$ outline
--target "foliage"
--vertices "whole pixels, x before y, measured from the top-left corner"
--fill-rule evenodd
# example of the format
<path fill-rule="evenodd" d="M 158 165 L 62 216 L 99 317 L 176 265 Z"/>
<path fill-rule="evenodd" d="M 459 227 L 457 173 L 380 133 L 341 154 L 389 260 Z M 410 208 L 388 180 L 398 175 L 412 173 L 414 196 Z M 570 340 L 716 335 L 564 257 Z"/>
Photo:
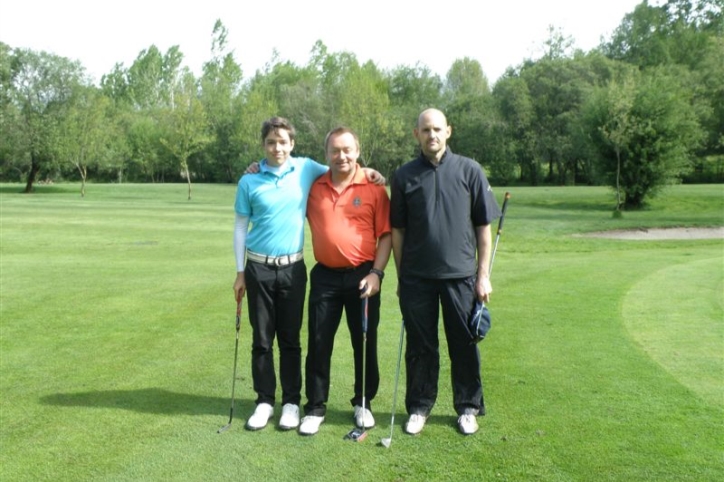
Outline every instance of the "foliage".
<path fill-rule="evenodd" d="M 669 0 L 660 6 L 653 6 L 644 1 L 631 13 L 627 15 L 610 40 L 603 45 L 603 51 L 612 58 L 633 64 L 645 69 L 650 67 L 664 65 L 682 65 L 695 74 L 690 89 L 695 92 L 699 106 L 699 121 L 706 130 L 707 141 L 701 146 L 703 154 L 724 154 L 724 117 L 722 113 L 724 84 L 724 16 L 722 0 Z"/>
<path fill-rule="evenodd" d="M 631 73 L 623 78 L 621 83 L 613 82 L 601 88 L 592 96 L 585 115 L 591 138 L 599 154 L 599 165 L 609 184 L 623 191 L 624 199 L 618 203 L 629 209 L 635 209 L 643 206 L 645 199 L 654 195 L 664 186 L 680 180 L 682 175 L 692 170 L 692 155 L 700 140 L 701 133 L 692 103 L 691 93 L 684 88 L 687 74 L 680 69 L 652 68 L 638 75 Z"/>
<path fill-rule="evenodd" d="M 167 123 L 164 136 L 159 140 L 169 150 L 178 161 L 183 175 L 187 182 L 188 188 L 188 200 L 191 200 L 191 173 L 189 169 L 189 159 L 195 154 L 201 151 L 211 140 L 208 134 L 208 123 L 203 104 L 198 96 L 196 82 L 191 72 L 185 72 L 176 87 L 173 96 L 173 103 L 170 114 L 165 118 Z"/>
<path fill-rule="evenodd" d="M 204 157 L 202 165 L 206 168 L 196 170 L 197 177 L 206 182 L 220 181 L 229 182 L 234 181 L 238 170 L 236 166 L 242 155 L 242 145 L 233 141 L 241 126 L 243 119 L 238 113 L 243 105 L 243 71 L 234 58 L 233 52 L 228 51 L 227 41 L 228 31 L 218 19 L 215 25 L 211 51 L 212 59 L 204 64 L 201 80 L 200 98 L 203 103 L 209 127 L 209 144 L 200 152 L 198 158 Z"/>
<path fill-rule="evenodd" d="M 724 25 L 721 0 L 669 0 L 655 5 L 643 0 L 599 47 L 587 53 L 574 48 L 574 40 L 552 25 L 537 58 L 528 58 L 491 85 L 480 64 L 469 57 L 454 60 L 443 78 L 421 63 L 381 71 L 373 61 L 361 63 L 352 52 L 333 52 L 320 40 L 313 45 L 306 65 L 279 60 L 276 52 L 264 68 L 246 77 L 228 44 L 229 31 L 219 19 L 213 25 L 209 58 L 198 77 L 183 66 L 183 54 L 176 45 L 163 52 L 154 45 L 140 51 L 130 66 L 116 64 L 96 88 L 88 83 L 79 64 L 59 57 L 0 44 L 0 127 L 0 180 L 26 179 L 29 191 L 35 178 L 72 179 L 123 182 L 188 182 L 235 182 L 247 166 L 264 155 L 258 138 L 261 122 L 275 114 L 289 118 L 296 127 L 295 155 L 324 160 L 323 139 L 330 129 L 343 124 L 359 132 L 363 161 L 391 178 L 396 168 L 416 155 L 418 147 L 411 133 L 419 112 L 432 106 L 444 110 L 453 129 L 450 148 L 481 163 L 496 184 L 562 185 L 606 183 L 615 186 L 613 179 L 639 179 L 647 164 L 668 165 L 658 175 L 647 177 L 618 204 L 640 205 L 663 184 L 679 179 L 692 180 L 690 173 L 714 173 L 697 179 L 724 182 L 719 170 L 706 168 L 709 159 L 724 155 Z M 686 134 L 657 139 L 667 131 L 656 103 L 636 94 L 638 117 L 656 119 L 657 127 L 637 136 L 650 146 L 636 156 L 621 147 L 616 170 L 600 161 L 616 155 L 609 148 L 631 132 L 621 127 L 622 117 L 600 118 L 592 125 L 592 111 L 620 114 L 620 108 L 592 109 L 605 92 L 621 91 L 623 74 L 632 67 L 642 72 L 633 82 L 639 95 L 657 73 L 666 73 L 658 86 L 669 94 L 659 93 L 664 103 L 683 107 L 680 119 Z M 663 151 L 674 152 L 670 142 L 679 142 L 677 161 L 664 161 Z M 82 119 L 90 127 L 81 134 Z M 651 145 L 657 145 L 653 163 Z"/>
<path fill-rule="evenodd" d="M 26 49 L 14 49 L 11 54 L 2 56 L 6 81 L 3 85 L 3 97 L 10 100 L 5 106 L 9 116 L 4 119 L 15 120 L 10 127 L 11 136 L 6 139 L 7 152 L 11 157 L 9 162 L 21 165 L 26 177 L 25 192 L 31 192 L 37 175 L 44 169 L 51 170 L 58 155 L 58 130 L 68 115 L 69 107 L 74 101 L 74 95 L 79 91 L 78 87 L 85 83 L 84 70 L 80 64 L 58 56 L 44 52 L 39 53 Z"/>

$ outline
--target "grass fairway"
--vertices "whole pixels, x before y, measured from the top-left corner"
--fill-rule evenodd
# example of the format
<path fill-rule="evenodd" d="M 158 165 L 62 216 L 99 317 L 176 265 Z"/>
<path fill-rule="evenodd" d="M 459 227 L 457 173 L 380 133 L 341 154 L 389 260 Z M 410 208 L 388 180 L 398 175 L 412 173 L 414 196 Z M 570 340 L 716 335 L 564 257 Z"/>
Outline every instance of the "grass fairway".
<path fill-rule="evenodd" d="M 0 481 L 338 481 L 342 480 L 403 481 L 719 481 L 724 473 L 724 239 L 640 241 L 576 237 L 583 232 L 639 227 L 724 226 L 724 189 L 720 186 L 677 186 L 665 191 L 648 209 L 613 219 L 611 192 L 602 187 L 514 188 L 493 274 L 492 330 L 481 346 L 487 411 L 477 435 L 466 437 L 457 434 L 449 380 L 449 364 L 442 334 L 439 398 L 425 431 L 416 438 L 402 433 L 404 382 L 400 390 L 392 447 L 386 450 L 377 443 L 388 436 L 400 323 L 393 262 L 385 279 L 379 347 L 382 379 L 379 394 L 372 404 L 378 424 L 361 444 L 342 440 L 351 427 L 352 354 L 345 326 L 340 327 L 333 361 L 331 394 L 327 420 L 316 437 L 305 437 L 270 426 L 257 433 L 242 429 L 254 402 L 249 366 L 250 330 L 244 308 L 240 343 L 235 419 L 228 433 L 215 433 L 228 420 L 233 356 L 235 305 L 231 288 L 235 273 L 232 245 L 234 185 L 194 185 L 193 201 L 186 201 L 186 185 L 90 185 L 82 199 L 77 185 L 38 186 L 34 195 L 19 194 L 19 185 L 0 185 Z M 305 259 L 309 269 L 314 261 L 309 242 Z"/>

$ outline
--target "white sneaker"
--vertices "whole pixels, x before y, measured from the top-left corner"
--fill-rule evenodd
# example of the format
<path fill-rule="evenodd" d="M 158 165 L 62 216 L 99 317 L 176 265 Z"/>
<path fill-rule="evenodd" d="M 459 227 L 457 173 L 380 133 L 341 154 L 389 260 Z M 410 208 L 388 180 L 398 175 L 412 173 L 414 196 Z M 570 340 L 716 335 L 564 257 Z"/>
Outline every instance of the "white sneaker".
<path fill-rule="evenodd" d="M 475 433 L 479 428 L 476 418 L 475 414 L 462 414 L 458 419 L 458 426 L 461 433 L 465 435 L 470 435 Z"/>
<path fill-rule="evenodd" d="M 263 428 L 267 425 L 268 420 L 272 417 L 273 413 L 273 408 L 271 404 L 265 403 L 261 403 L 257 405 L 257 406 L 253 414 L 247 421 L 246 427 L 250 430 L 259 430 Z"/>
<path fill-rule="evenodd" d="M 296 404 L 287 403 L 282 408 L 282 414 L 279 423 L 279 427 L 284 430 L 289 430 L 298 427 L 299 423 L 299 408 Z"/>
<path fill-rule="evenodd" d="M 419 414 L 411 414 L 406 424 L 405 429 L 407 433 L 412 435 L 416 435 L 420 433 L 424 427 L 426 420 L 426 416 Z"/>
<path fill-rule="evenodd" d="M 357 427 L 362 428 L 371 428 L 375 426 L 375 420 L 370 410 L 359 406 L 354 406 L 354 416 Z"/>
<path fill-rule="evenodd" d="M 303 435 L 313 435 L 319 431 L 320 425 L 324 422 L 325 416 L 317 416 L 309 415 L 302 418 L 300 427 L 299 428 L 299 433 Z"/>

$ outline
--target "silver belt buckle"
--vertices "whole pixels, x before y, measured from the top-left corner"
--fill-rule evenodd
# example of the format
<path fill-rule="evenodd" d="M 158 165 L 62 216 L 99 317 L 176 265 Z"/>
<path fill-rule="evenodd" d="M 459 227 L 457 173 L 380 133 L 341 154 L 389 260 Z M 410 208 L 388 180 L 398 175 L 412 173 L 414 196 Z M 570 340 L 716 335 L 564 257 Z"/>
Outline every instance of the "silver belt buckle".
<path fill-rule="evenodd" d="M 284 259 L 289 257 L 287 256 L 281 256 L 274 259 L 274 265 L 278 267 L 288 264 L 288 262 L 286 263 L 284 263 Z"/>

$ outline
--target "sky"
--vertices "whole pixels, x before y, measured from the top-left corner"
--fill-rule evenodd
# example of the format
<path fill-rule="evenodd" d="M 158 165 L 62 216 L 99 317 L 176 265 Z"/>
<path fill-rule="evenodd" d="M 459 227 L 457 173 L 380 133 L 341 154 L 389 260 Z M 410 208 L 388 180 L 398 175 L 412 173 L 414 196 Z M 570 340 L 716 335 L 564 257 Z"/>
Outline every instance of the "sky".
<path fill-rule="evenodd" d="M 641 0 L 366 0 L 362 2 L 343 2 L 331 0 L 278 0 L 271 2 L 256 0 L 126 0 L 122 2 L 95 0 L 0 0 L 0 41 L 12 47 L 44 51 L 79 61 L 96 82 L 117 63 L 129 68 L 142 51 L 154 45 L 164 53 L 176 44 L 184 55 L 183 64 L 199 75 L 204 62 L 210 59 L 213 26 L 218 18 L 227 29 L 229 47 L 248 78 L 271 61 L 275 49 L 280 60 L 306 65 L 315 42 L 321 40 L 331 53 L 350 52 L 361 62 L 372 61 L 381 69 L 420 65 L 444 77 L 455 60 L 467 57 L 478 60 L 491 85 L 510 67 L 518 66 L 526 59 L 538 59 L 551 26 L 573 40 L 575 47 L 587 51 L 597 46 L 603 36 L 608 37 Z"/>

